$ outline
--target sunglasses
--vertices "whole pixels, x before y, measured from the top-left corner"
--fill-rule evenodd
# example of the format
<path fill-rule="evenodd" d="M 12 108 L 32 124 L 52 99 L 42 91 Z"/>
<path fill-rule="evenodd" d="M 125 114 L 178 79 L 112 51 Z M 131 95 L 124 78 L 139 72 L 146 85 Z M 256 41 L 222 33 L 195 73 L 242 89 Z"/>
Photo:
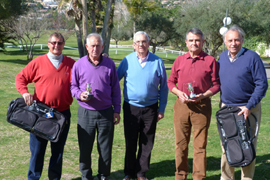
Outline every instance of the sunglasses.
<path fill-rule="evenodd" d="M 48 42 L 50 43 L 54 46 L 57 44 L 60 46 L 64 44 L 64 42 Z"/>

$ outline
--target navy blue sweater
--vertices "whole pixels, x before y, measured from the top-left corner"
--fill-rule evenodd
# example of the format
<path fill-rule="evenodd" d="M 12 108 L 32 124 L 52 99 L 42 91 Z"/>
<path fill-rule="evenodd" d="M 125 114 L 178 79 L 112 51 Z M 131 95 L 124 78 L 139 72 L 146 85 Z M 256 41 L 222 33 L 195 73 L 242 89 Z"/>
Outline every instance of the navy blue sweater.
<path fill-rule="evenodd" d="M 268 88 L 268 84 L 265 69 L 261 59 L 257 53 L 248 49 L 244 48 L 244 52 L 240 55 L 236 61 L 230 62 L 228 55 L 228 50 L 223 52 L 220 56 L 218 61 L 220 70 L 219 71 L 220 80 L 221 86 L 220 85 L 221 91 L 221 100 L 224 104 L 234 106 L 245 106 L 250 109 L 256 106 L 261 100 L 265 95 Z"/>

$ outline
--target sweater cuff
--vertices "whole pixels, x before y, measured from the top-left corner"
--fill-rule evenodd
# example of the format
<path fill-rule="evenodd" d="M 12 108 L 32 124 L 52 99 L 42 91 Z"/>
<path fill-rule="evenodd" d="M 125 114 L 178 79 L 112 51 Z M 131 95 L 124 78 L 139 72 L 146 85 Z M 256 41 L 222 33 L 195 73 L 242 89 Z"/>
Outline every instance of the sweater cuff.
<path fill-rule="evenodd" d="M 19 92 L 21 95 L 22 97 L 24 93 L 29 93 L 27 89 L 24 89 Z"/>
<path fill-rule="evenodd" d="M 114 113 L 119 113 L 120 115 L 121 107 L 122 106 L 114 106 Z"/>

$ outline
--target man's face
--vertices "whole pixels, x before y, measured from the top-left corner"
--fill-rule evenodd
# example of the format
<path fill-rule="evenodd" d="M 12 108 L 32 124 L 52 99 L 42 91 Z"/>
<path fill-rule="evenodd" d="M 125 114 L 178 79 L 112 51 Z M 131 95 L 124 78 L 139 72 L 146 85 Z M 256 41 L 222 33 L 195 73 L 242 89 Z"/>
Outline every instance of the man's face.
<path fill-rule="evenodd" d="M 148 51 L 148 50 L 150 43 L 147 39 L 146 35 L 142 34 L 138 34 L 135 38 L 133 43 L 133 47 L 135 48 L 138 55 L 144 57 L 147 55 Z"/>
<path fill-rule="evenodd" d="M 65 43 L 62 38 L 58 38 L 53 36 L 50 41 L 51 42 L 47 42 L 48 47 L 51 53 L 55 55 L 60 55 L 62 53 Z"/>
<path fill-rule="evenodd" d="M 89 58 L 92 60 L 98 60 L 102 52 L 104 45 L 103 46 L 99 38 L 94 36 L 91 36 L 89 39 L 88 44 L 86 44 L 86 48 L 89 54 Z"/>
<path fill-rule="evenodd" d="M 202 46 L 203 48 L 204 41 L 201 36 L 202 35 L 196 34 L 194 34 L 190 32 L 191 33 L 188 33 L 186 41 L 185 39 L 186 44 L 187 48 L 188 48 L 190 53 L 197 55 L 202 51 Z"/>
<path fill-rule="evenodd" d="M 244 41 L 238 31 L 231 31 L 231 30 L 227 32 L 225 38 L 225 44 L 228 50 L 232 57 L 234 57 L 241 49 L 242 45 Z"/>

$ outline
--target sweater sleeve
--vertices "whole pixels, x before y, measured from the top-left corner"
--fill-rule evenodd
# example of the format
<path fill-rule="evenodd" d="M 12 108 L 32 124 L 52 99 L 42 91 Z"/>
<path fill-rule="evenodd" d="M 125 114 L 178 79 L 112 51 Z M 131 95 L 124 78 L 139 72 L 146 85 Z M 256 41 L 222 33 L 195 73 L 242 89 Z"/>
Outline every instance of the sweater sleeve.
<path fill-rule="evenodd" d="M 167 77 L 166 70 L 164 64 L 162 60 L 160 60 L 161 76 L 160 84 L 160 88 L 159 105 L 159 112 L 164 113 L 165 111 L 166 106 L 167 104 L 168 94 Z"/>
<path fill-rule="evenodd" d="M 121 107 L 121 92 L 120 88 L 119 81 L 117 73 L 116 68 L 113 62 L 112 63 L 112 69 L 111 80 L 112 86 L 111 84 L 112 88 L 112 103 L 114 108 L 114 112 L 116 113 L 120 113 Z"/>
<path fill-rule="evenodd" d="M 38 65 L 36 59 L 33 59 L 25 68 L 24 67 L 20 73 L 18 73 L 15 79 L 15 83 L 17 91 L 22 95 L 25 93 L 29 93 L 27 85 L 30 83 L 34 82 L 34 78 L 36 77 L 36 70 Z"/>
<path fill-rule="evenodd" d="M 178 79 L 178 77 L 177 70 L 176 70 L 178 66 L 178 62 L 179 62 L 178 60 L 179 56 L 174 62 L 172 66 L 171 73 L 167 81 L 168 87 L 171 92 L 174 87 L 177 88 L 176 83 L 177 85 Z"/>
<path fill-rule="evenodd" d="M 83 91 L 79 88 L 79 71 L 78 67 L 80 67 L 76 64 L 78 64 L 78 60 L 74 65 L 72 71 L 71 84 L 71 88 L 70 86 L 72 96 L 78 100 L 80 100 L 80 95 Z"/>
<path fill-rule="evenodd" d="M 209 90 L 213 93 L 213 95 L 220 91 L 220 82 L 219 75 L 218 70 L 219 72 L 219 66 L 215 59 L 214 60 L 212 65 L 212 69 L 211 78 L 212 86 Z"/>
<path fill-rule="evenodd" d="M 127 61 L 126 56 L 121 62 L 119 65 L 117 69 L 117 73 L 119 81 L 123 78 L 126 72 L 127 68 Z"/>
<path fill-rule="evenodd" d="M 253 68 L 251 68 L 252 73 L 252 77 L 254 81 L 255 87 L 255 88 L 246 106 L 249 110 L 250 109 L 256 106 L 261 100 L 265 95 L 268 88 L 268 83 L 265 69 L 261 59 L 260 60 L 259 55 L 254 63 Z"/>

